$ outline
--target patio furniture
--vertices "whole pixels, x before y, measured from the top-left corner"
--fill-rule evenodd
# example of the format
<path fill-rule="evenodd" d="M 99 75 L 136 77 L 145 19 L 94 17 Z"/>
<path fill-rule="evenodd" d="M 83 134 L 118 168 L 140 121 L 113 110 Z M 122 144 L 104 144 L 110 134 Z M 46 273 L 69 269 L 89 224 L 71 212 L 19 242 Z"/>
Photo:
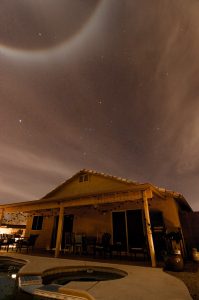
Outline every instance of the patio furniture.
<path fill-rule="evenodd" d="M 80 255 L 82 254 L 83 244 L 83 234 L 75 234 L 74 239 L 74 252 L 75 254 L 79 253 Z"/>
<path fill-rule="evenodd" d="M 84 254 L 89 255 L 89 254 L 94 255 L 96 243 L 97 239 L 96 236 L 85 236 L 83 240 L 83 250 Z"/>
<path fill-rule="evenodd" d="M 0 238 L 0 250 L 4 248 L 5 242 L 7 242 L 7 239 L 2 238 L 1 240 Z"/>
<path fill-rule="evenodd" d="M 74 234 L 70 232 L 66 232 L 65 234 L 65 238 L 64 251 L 64 255 L 66 252 L 71 253 L 72 253 L 74 248 Z"/>
<path fill-rule="evenodd" d="M 8 251 L 10 247 L 10 245 L 13 249 L 15 245 L 15 239 L 10 237 L 9 239 L 9 237 L 1 240 L 0 241 L 0 249 L 6 249 L 7 253 Z"/>
<path fill-rule="evenodd" d="M 140 256 L 140 255 L 145 259 L 143 260 L 147 260 L 148 256 L 148 248 L 146 242 L 142 242 L 144 243 L 141 245 L 134 245 L 136 246 L 130 245 L 129 248 L 129 253 L 133 255 L 135 259 L 137 259 L 137 255 Z"/>
<path fill-rule="evenodd" d="M 135 260 L 137 257 L 137 255 L 141 254 L 144 258 L 145 260 L 146 258 L 146 250 L 144 248 L 140 247 L 137 247 L 133 248 L 135 247 L 130 247 L 129 249 L 129 253 L 134 255 Z"/>
<path fill-rule="evenodd" d="M 112 247 L 112 252 L 116 253 L 116 256 L 120 258 L 121 260 L 122 254 L 122 242 L 117 242 L 113 244 Z"/>
<path fill-rule="evenodd" d="M 20 253 L 21 251 L 24 247 L 27 251 L 27 254 L 28 252 L 31 247 L 32 252 L 35 245 L 36 241 L 38 237 L 38 235 L 36 234 L 31 234 L 28 238 L 20 239 L 17 241 L 16 246 L 16 251 L 17 253 L 19 249 Z"/>
<path fill-rule="evenodd" d="M 110 257 L 112 257 L 112 249 L 113 249 L 111 244 L 110 243 L 111 238 L 111 234 L 106 232 L 102 235 L 101 243 L 97 243 L 95 246 L 94 251 L 94 255 L 95 257 L 98 252 L 101 256 L 102 254 L 105 259 L 107 254 L 109 254 Z"/>

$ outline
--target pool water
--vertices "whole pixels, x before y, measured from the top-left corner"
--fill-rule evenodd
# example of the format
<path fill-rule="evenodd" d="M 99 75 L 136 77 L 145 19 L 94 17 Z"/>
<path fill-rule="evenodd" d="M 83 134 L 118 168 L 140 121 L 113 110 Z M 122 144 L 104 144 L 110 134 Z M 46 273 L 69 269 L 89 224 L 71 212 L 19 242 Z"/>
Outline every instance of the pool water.
<path fill-rule="evenodd" d="M 48 284 L 52 283 L 55 284 L 64 285 L 72 281 L 78 281 L 82 282 L 89 281 L 102 281 L 119 279 L 127 275 L 123 272 L 119 272 L 115 271 L 112 268 L 111 272 L 107 267 L 107 271 L 105 268 L 101 270 L 98 268 L 84 268 L 80 267 L 79 269 L 67 271 L 66 270 L 60 273 L 51 274 L 43 277 L 43 284 Z"/>
<path fill-rule="evenodd" d="M 119 279 L 126 276 L 127 274 L 126 272 L 116 269 L 104 267 L 87 266 L 82 267 L 56 268 L 48 270 L 43 274 L 43 285 L 53 284 L 64 285 L 72 281 L 77 281 L 81 282 L 90 281 L 94 281 L 94 282 Z M 24 292 L 18 288 L 16 276 L 21 267 L 25 264 L 24 263 L 12 260 L 6 259 L 0 259 L 0 300 L 48 300 L 52 299 L 40 296 L 32 295 Z M 47 286 L 49 289 L 52 286 Z"/>
<path fill-rule="evenodd" d="M 47 300 L 49 298 L 38 297 L 40 296 L 35 296 L 25 293 L 18 289 L 18 287 L 16 283 L 16 279 L 11 277 L 13 274 L 17 274 L 19 270 L 24 264 L 13 261 L 11 260 L 4 259 L 0 260 L 0 300 L 42 300 L 46 299 Z"/>

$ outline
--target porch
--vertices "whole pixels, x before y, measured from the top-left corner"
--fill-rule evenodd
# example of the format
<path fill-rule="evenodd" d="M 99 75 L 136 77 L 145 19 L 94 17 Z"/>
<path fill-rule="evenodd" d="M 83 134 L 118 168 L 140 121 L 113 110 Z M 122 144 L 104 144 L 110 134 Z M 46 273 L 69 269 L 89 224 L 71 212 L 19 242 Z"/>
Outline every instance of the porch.
<path fill-rule="evenodd" d="M 18 211 L 27 213 L 26 232 L 25 237 L 38 236 L 33 245 L 34 249 L 43 249 L 57 257 L 65 255 L 91 257 L 125 259 L 136 260 L 151 261 L 152 266 L 156 267 L 156 259 L 160 258 L 163 251 L 167 250 L 168 246 L 165 242 L 164 235 L 167 229 L 171 228 L 171 224 L 180 229 L 180 225 L 177 210 L 172 198 L 164 198 L 160 192 L 149 186 L 137 187 L 128 191 L 123 191 L 100 193 L 87 196 L 68 198 L 43 199 L 30 202 L 25 205 L 7 207 L 7 212 Z M 184 255 L 184 245 L 182 240 L 178 246 Z"/>
<path fill-rule="evenodd" d="M 48 250 L 55 249 L 55 257 L 59 257 L 60 251 L 76 254 L 92 255 L 94 256 L 103 254 L 104 256 L 109 255 L 110 257 L 115 253 L 120 257 L 130 255 L 135 256 L 139 253 L 144 256 L 151 256 L 151 253 L 154 253 L 154 248 L 152 242 L 152 236 L 150 224 L 147 195 L 151 195 L 151 191 L 137 192 L 127 192 L 106 194 L 80 198 L 70 201 L 61 201 L 58 210 L 57 208 L 33 211 L 29 213 L 29 218 L 27 224 L 26 234 L 38 234 L 38 240 L 35 247 L 44 248 Z M 153 264 L 155 265 L 153 254 Z"/>

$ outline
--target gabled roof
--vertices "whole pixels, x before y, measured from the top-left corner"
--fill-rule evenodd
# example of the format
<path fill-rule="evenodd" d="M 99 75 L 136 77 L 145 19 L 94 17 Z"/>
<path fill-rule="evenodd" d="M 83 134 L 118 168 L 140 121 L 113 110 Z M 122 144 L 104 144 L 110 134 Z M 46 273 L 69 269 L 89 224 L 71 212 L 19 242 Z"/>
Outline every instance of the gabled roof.
<path fill-rule="evenodd" d="M 55 194 L 63 189 L 71 182 L 82 174 L 87 174 L 96 175 L 102 177 L 106 179 L 110 179 L 117 182 L 125 184 L 129 187 L 129 191 L 131 188 L 135 189 L 136 187 L 141 189 L 143 186 L 143 188 L 150 187 L 157 194 L 163 198 L 169 196 L 173 197 L 177 202 L 180 205 L 192 210 L 190 206 L 187 202 L 183 195 L 177 192 L 158 187 L 150 183 L 141 183 L 127 179 L 120 177 L 114 176 L 104 173 L 86 169 L 82 169 L 74 175 L 65 181 L 57 187 L 51 191 L 43 197 L 40 199 L 50 199 L 50 198 L 55 196 Z"/>
<path fill-rule="evenodd" d="M 160 193 L 166 196 L 170 196 L 174 198 L 176 201 L 181 207 L 181 208 L 185 208 L 185 210 L 187 209 L 191 211 L 192 211 L 192 208 L 191 207 L 182 194 L 178 192 L 170 190 L 163 188 L 159 188 L 161 187 L 154 186 Z"/>
<path fill-rule="evenodd" d="M 27 201 L 28 202 L 13 203 L 5 205 L 0 205 L 0 208 L 8 207 L 34 205 L 38 203 L 49 203 L 55 200 L 57 205 L 62 201 L 68 200 L 73 200 L 77 199 L 81 197 L 94 197 L 97 195 L 107 195 L 115 193 L 118 194 L 122 193 L 127 192 L 150 190 L 156 195 L 161 198 L 172 197 L 179 205 L 183 209 L 187 210 L 192 211 L 192 209 L 182 194 L 162 188 L 160 188 L 150 183 L 141 183 L 127 179 L 126 179 L 95 171 L 92 170 L 82 169 L 70 178 L 65 181 L 57 187 L 43 197 L 37 200 Z M 103 179 L 112 180 L 114 184 L 110 184 L 119 189 L 113 189 L 111 190 L 100 188 L 100 190 L 91 191 L 90 186 L 87 185 L 87 189 L 83 189 L 83 193 L 76 192 L 76 187 L 73 186 L 73 181 L 76 181 L 81 174 L 88 174 L 100 177 L 102 178 L 101 182 L 105 183 Z M 69 196 L 63 195 L 63 191 L 69 191 Z M 72 189 L 70 189 L 70 182 L 72 185 Z M 74 193 L 70 194 L 70 193 L 75 190 L 75 195 Z"/>
<path fill-rule="evenodd" d="M 115 181 L 126 184 L 130 186 L 135 185 L 133 186 L 142 184 L 128 179 L 125 179 L 121 177 L 114 176 L 100 172 L 99 172 L 92 170 L 85 169 L 81 169 L 81 170 L 71 177 L 65 181 L 57 187 L 48 193 L 43 197 L 41 199 L 49 198 L 55 194 L 57 192 L 61 190 L 69 183 L 74 180 L 74 179 L 82 174 L 88 174 L 100 176 L 104 178 L 115 180 Z"/>
<path fill-rule="evenodd" d="M 95 175 L 101 176 L 105 178 L 113 179 L 118 181 L 127 183 L 139 185 L 141 183 L 127 179 L 120 177 L 115 176 L 108 174 L 100 172 L 98 172 L 93 170 L 83 169 L 81 170 L 77 173 L 77 174 L 72 177 L 73 179 L 73 177 L 78 175 L 82 173 L 87 173 Z"/>

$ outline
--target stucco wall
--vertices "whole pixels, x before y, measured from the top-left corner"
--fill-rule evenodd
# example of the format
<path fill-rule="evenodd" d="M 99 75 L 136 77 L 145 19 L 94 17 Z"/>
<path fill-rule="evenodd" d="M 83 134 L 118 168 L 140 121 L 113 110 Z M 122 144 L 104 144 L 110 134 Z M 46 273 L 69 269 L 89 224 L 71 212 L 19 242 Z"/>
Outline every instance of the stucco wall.
<path fill-rule="evenodd" d="M 79 196 L 77 195 L 93 194 L 102 192 L 119 191 L 126 190 L 131 187 L 135 185 L 133 184 L 128 184 L 124 182 L 115 180 L 109 178 L 105 178 L 101 176 L 97 175 L 88 174 L 88 181 L 83 182 L 79 182 L 79 176 L 76 177 L 72 180 L 56 190 L 56 191 L 52 192 L 48 197 L 54 197 L 61 198 Z"/>
<path fill-rule="evenodd" d="M 111 232 L 111 213 L 109 212 L 105 212 L 99 211 L 93 207 L 89 207 L 91 208 L 83 209 L 83 212 L 79 213 L 77 211 L 77 215 L 75 215 L 74 220 L 74 232 L 79 233 L 84 233 L 91 236 L 96 235 L 99 239 L 103 233 L 104 232 Z"/>
<path fill-rule="evenodd" d="M 142 199 L 138 201 L 127 202 L 121 203 L 115 203 L 107 205 L 88 206 L 86 207 L 65 209 L 65 214 L 71 215 L 70 214 L 74 215 L 73 232 L 78 233 L 83 233 L 89 236 L 96 235 L 99 239 L 104 232 L 110 232 L 112 235 L 112 211 L 122 211 L 136 209 L 143 209 L 143 204 Z M 169 230 L 173 230 L 174 227 L 180 227 L 180 223 L 178 215 L 178 210 L 174 200 L 172 198 L 164 199 L 157 199 L 149 200 L 149 209 L 153 209 L 158 210 L 163 212 L 163 216 L 166 228 Z M 32 230 L 32 217 L 28 218 L 26 234 L 40 234 L 36 244 L 36 247 L 41 248 L 49 248 L 51 240 L 54 218 L 55 217 L 44 217 L 42 230 Z"/>
<path fill-rule="evenodd" d="M 163 212 L 163 216 L 166 228 L 171 229 L 171 230 L 175 227 L 179 227 L 181 226 L 180 223 L 178 211 L 178 207 L 177 207 L 176 203 L 173 198 L 159 199 L 156 198 L 149 201 L 149 208 L 152 209 L 157 209 Z"/>
<path fill-rule="evenodd" d="M 38 237 L 35 246 L 37 248 L 42 248 L 49 249 L 50 247 L 52 232 L 53 228 L 54 218 L 53 216 L 44 216 L 43 220 L 42 229 L 43 230 L 32 230 L 32 224 L 33 216 L 29 216 L 27 222 L 26 231 L 25 235 L 28 236 L 31 234 L 38 234 Z"/>

